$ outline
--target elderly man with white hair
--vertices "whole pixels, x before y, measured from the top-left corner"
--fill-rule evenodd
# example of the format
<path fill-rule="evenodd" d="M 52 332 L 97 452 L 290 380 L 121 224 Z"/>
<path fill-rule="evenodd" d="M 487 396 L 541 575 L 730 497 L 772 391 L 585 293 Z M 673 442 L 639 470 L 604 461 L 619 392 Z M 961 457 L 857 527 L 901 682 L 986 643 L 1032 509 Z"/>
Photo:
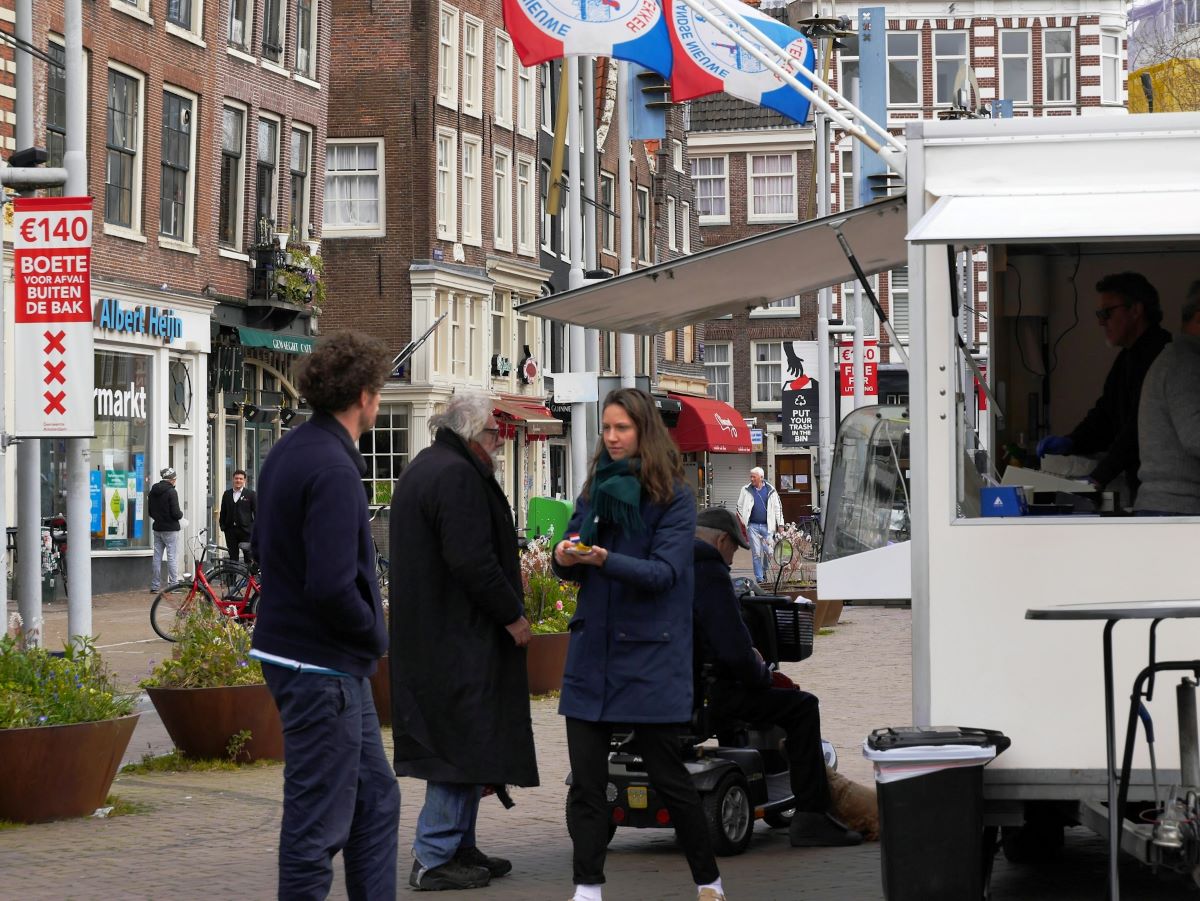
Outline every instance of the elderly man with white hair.
<path fill-rule="evenodd" d="M 771 550 L 772 538 L 784 525 L 781 502 L 778 494 L 764 478 L 764 470 L 760 467 L 753 467 L 750 473 L 751 481 L 740 490 L 737 503 L 737 514 L 746 525 L 750 536 L 755 579 L 760 582 L 764 579 L 765 560 Z"/>

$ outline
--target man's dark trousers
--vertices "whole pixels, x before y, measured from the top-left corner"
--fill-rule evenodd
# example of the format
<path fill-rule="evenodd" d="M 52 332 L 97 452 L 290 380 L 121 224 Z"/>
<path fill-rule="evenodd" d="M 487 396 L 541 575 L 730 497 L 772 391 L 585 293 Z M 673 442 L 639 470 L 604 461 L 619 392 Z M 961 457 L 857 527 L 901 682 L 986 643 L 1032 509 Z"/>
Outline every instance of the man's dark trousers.
<path fill-rule="evenodd" d="M 226 543 L 226 547 L 231 561 L 237 562 L 239 558 L 240 544 L 250 540 L 250 533 L 238 530 L 229 530 L 224 532 Z"/>
<path fill-rule="evenodd" d="M 264 677 L 279 709 L 284 729 L 285 768 L 284 805 L 280 839 L 278 897 L 282 899 L 326 899 L 333 881 L 333 855 L 342 850 L 348 898 L 366 901 L 395 897 L 400 793 L 396 777 L 386 758 L 368 679 L 299 672 L 264 662 Z"/>
<path fill-rule="evenodd" d="M 796 809 L 807 812 L 827 812 L 831 800 L 821 744 L 819 702 L 817 697 L 807 692 L 784 688 L 749 688 L 737 683 L 717 679 L 709 688 L 710 711 L 717 721 L 728 719 L 744 720 L 753 723 L 770 723 L 782 727 L 786 734 L 786 753 L 789 763 L 791 788 L 796 800 Z"/>

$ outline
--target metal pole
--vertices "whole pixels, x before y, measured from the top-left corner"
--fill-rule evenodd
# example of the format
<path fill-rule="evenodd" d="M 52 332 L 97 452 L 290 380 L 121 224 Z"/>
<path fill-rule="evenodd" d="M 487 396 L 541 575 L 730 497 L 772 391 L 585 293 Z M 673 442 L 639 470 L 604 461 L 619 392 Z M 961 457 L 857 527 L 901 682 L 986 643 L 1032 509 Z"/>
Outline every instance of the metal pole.
<path fill-rule="evenodd" d="M 68 569 L 70 576 L 68 603 L 68 634 L 70 639 L 92 635 L 92 592 L 90 536 L 90 438 L 67 439 L 67 487 Z M 85 196 L 87 192 L 87 160 L 85 142 L 86 117 L 82 35 L 82 0 L 64 0 L 67 129 L 65 139 L 64 164 L 68 174 L 65 190 L 66 196 Z"/>
<path fill-rule="evenodd" d="M 598 267 L 598 253 L 596 207 L 596 190 L 595 103 L 594 86 L 595 60 L 591 57 L 581 57 L 580 64 L 582 68 L 582 125 L 580 137 L 583 152 L 581 177 L 582 195 L 589 202 L 583 203 L 583 258 L 586 269 L 593 270 Z M 600 330 L 588 327 L 584 332 L 585 352 L 585 371 L 598 374 L 600 369 L 599 349 L 600 341 Z M 598 433 L 597 403 L 589 402 L 586 406 L 587 433 L 592 436 Z"/>
<path fill-rule="evenodd" d="M 1181 795 L 1188 789 L 1195 789 L 1200 786 L 1200 748 L 1198 744 L 1196 693 L 1197 683 L 1185 675 L 1176 688 L 1178 734 L 1180 757 L 1180 771 Z M 1174 799 L 1168 798 L 1166 804 L 1171 804 Z"/>
<path fill-rule="evenodd" d="M 567 90 L 569 94 L 568 125 L 567 135 L 570 152 L 567 176 L 569 185 L 567 213 L 569 226 L 569 244 L 570 266 L 568 277 L 568 289 L 575 289 L 583 285 L 583 240 L 581 216 L 579 142 L 581 138 L 578 67 L 579 57 L 568 57 L 565 62 L 567 69 Z M 571 459 L 572 498 L 579 496 L 586 478 L 588 461 L 588 446 L 592 437 L 588 432 L 587 419 L 587 403 L 573 403 L 570 441 Z M 585 371 L 586 357 L 584 329 L 576 325 L 569 325 L 570 372 L 581 373 Z"/>
<path fill-rule="evenodd" d="M 632 238 L 633 232 L 632 209 L 632 191 L 630 169 L 630 127 L 627 107 L 631 88 L 628 62 L 617 61 L 617 89 L 616 112 L 618 127 L 618 171 L 620 223 L 619 274 L 623 275 L 632 271 Z M 622 387 L 636 387 L 636 337 L 631 333 L 621 333 L 620 338 L 620 375 Z"/>
<path fill-rule="evenodd" d="M 860 283 L 856 279 L 853 286 L 853 325 L 852 368 L 853 409 L 861 408 L 865 403 L 864 337 L 863 297 Z M 842 211 L 859 206 L 858 199 L 861 195 L 861 143 L 855 142 L 851 147 L 852 165 L 852 189 L 850 197 L 842 198 Z M 856 78 L 850 88 L 856 100 L 858 99 L 858 81 Z"/>
<path fill-rule="evenodd" d="M 818 315 L 817 332 L 819 367 L 819 418 L 818 427 L 819 505 L 824 511 L 829 488 L 835 420 L 834 415 L 833 372 L 829 331 L 832 306 L 832 288 L 824 287 L 818 291 Z M 829 202 L 828 180 L 829 166 L 828 121 L 822 112 L 818 111 L 814 114 L 816 153 L 817 215 L 822 218 L 828 214 Z"/>

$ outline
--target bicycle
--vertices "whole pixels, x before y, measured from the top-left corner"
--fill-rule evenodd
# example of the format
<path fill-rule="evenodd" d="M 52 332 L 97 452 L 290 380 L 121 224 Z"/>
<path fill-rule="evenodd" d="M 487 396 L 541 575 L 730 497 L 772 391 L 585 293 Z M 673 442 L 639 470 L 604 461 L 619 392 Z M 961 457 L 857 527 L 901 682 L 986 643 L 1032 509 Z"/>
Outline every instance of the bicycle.
<path fill-rule="evenodd" d="M 390 507 L 385 505 L 375 509 L 370 516 L 372 538 L 376 573 L 380 591 L 385 608 L 389 601 L 389 576 L 390 570 L 387 550 L 390 539 Z"/>
<path fill-rule="evenodd" d="M 820 508 L 813 505 L 811 515 L 802 519 L 799 525 L 801 536 L 801 540 L 797 549 L 804 560 L 814 562 L 820 560 L 823 547 L 823 532 L 820 520 Z"/>
<path fill-rule="evenodd" d="M 161 637 L 169 641 L 177 641 L 181 621 L 195 606 L 198 601 L 207 600 L 221 613 L 245 625 L 254 622 L 261 588 L 257 580 L 257 568 L 252 564 L 248 565 L 227 560 L 218 561 L 209 572 L 205 570 L 205 563 L 210 552 L 224 550 L 217 545 L 205 542 L 209 530 L 205 529 L 189 540 L 189 547 L 196 564 L 190 581 L 180 581 L 164 588 L 156 597 L 151 607 L 150 618 L 153 630 Z"/>
<path fill-rule="evenodd" d="M 65 514 L 57 513 L 41 519 L 42 575 L 61 576 L 64 596 L 69 596 L 67 569 L 68 562 L 67 547 L 68 535 Z"/>

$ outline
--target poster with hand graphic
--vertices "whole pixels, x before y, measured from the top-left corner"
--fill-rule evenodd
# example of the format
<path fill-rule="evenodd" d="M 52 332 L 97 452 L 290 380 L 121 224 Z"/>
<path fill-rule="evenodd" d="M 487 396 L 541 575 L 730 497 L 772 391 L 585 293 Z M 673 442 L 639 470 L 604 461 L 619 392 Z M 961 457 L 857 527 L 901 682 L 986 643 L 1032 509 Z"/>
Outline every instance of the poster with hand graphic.
<path fill-rule="evenodd" d="M 818 365 L 818 347 L 816 341 L 783 341 L 782 380 L 782 444 L 788 447 L 812 446 L 818 444 L 819 398 L 818 382 L 815 377 Z"/>

